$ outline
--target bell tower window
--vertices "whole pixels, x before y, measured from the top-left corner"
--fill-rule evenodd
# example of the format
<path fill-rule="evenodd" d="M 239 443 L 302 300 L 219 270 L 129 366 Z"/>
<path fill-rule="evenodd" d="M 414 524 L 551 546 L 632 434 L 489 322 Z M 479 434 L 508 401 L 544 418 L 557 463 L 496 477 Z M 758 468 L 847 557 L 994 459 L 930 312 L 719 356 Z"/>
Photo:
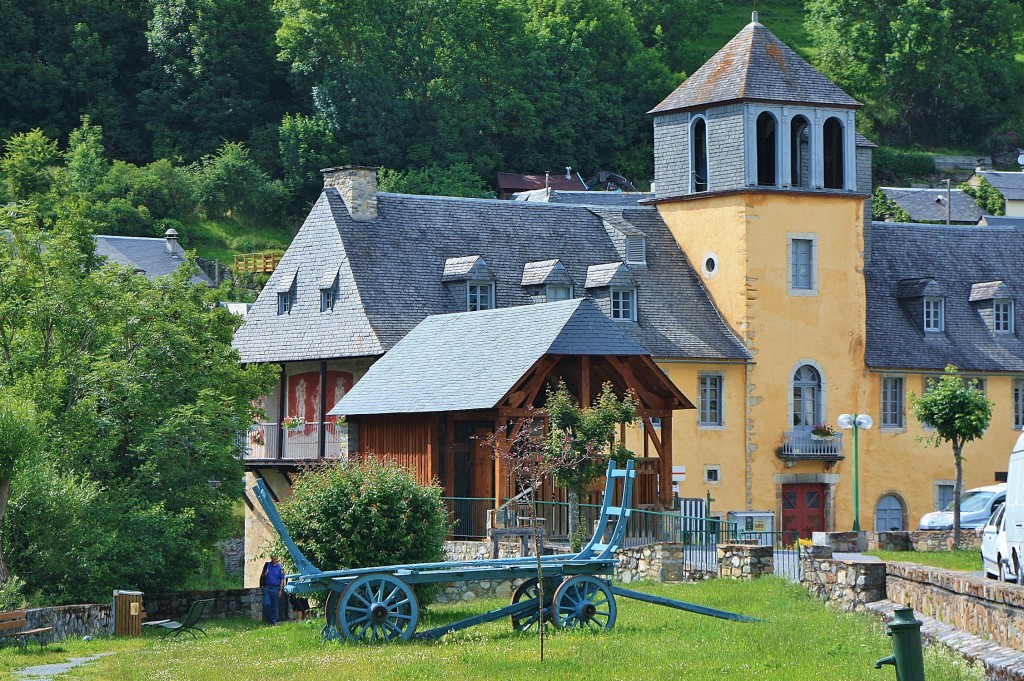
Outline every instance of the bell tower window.
<path fill-rule="evenodd" d="M 798 115 L 794 117 L 790 126 L 791 158 L 791 175 L 790 182 L 793 187 L 811 188 L 811 147 L 810 142 L 811 138 L 809 121 L 806 117 Z"/>
<path fill-rule="evenodd" d="M 707 142 L 707 127 L 706 120 L 702 117 L 698 117 L 691 126 L 691 191 L 695 193 L 708 191 L 708 165 Z"/>
<path fill-rule="evenodd" d="M 776 119 L 771 113 L 763 112 L 757 117 L 756 124 L 757 181 L 757 185 L 776 185 L 776 160 L 777 154 L 776 150 L 777 130 Z"/>
<path fill-rule="evenodd" d="M 844 185 L 844 132 L 842 123 L 836 118 L 830 117 L 825 122 L 823 128 L 824 176 L 824 187 L 831 189 L 842 189 Z"/>

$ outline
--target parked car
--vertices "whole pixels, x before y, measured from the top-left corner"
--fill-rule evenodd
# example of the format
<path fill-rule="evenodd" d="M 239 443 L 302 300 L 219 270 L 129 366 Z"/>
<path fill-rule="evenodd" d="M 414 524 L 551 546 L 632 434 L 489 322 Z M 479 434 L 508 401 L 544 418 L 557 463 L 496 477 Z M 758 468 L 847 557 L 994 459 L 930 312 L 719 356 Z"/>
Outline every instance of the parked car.
<path fill-rule="evenodd" d="M 1011 454 L 1008 470 L 1006 511 L 1004 521 L 1006 544 L 1006 550 L 1009 554 L 1010 568 L 1016 575 L 1018 584 L 1024 582 L 1024 572 L 1021 568 L 1024 563 L 1024 433 L 1018 439 Z"/>
<path fill-rule="evenodd" d="M 1005 503 L 1007 494 L 1007 482 L 999 484 L 975 488 L 962 493 L 960 506 L 961 510 L 960 523 L 961 529 L 977 529 L 983 526 L 999 506 Z M 924 514 L 920 519 L 918 530 L 948 530 L 953 528 L 953 503 L 951 502 L 944 510 Z"/>
<path fill-rule="evenodd" d="M 981 535 L 981 553 L 983 569 L 987 578 L 1003 581 L 1016 581 L 1016 576 L 1013 571 L 1010 555 L 1007 546 L 1005 527 L 1006 511 L 1005 503 L 997 509 L 980 531 Z"/>

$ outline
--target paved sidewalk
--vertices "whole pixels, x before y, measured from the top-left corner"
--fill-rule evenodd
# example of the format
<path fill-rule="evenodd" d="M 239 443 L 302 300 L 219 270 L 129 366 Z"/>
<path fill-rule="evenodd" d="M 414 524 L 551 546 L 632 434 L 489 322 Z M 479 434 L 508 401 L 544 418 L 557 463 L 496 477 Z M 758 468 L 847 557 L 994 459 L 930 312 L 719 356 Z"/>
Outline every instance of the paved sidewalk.
<path fill-rule="evenodd" d="M 1011 681 L 1024 681 L 1024 652 L 1000 646 L 992 642 L 962 631 L 919 612 L 915 611 L 915 617 L 922 622 L 922 638 L 929 642 L 939 642 L 956 651 L 969 661 L 983 664 L 988 679 Z M 887 621 L 891 619 L 895 608 L 900 606 L 887 599 L 866 604 L 866 608 L 870 611 L 883 616 Z"/>
<path fill-rule="evenodd" d="M 53 681 L 57 676 L 66 672 L 74 668 L 113 653 L 109 652 L 105 652 L 87 657 L 72 658 L 67 662 L 33 666 L 22 669 L 14 672 L 14 676 L 25 681 Z"/>

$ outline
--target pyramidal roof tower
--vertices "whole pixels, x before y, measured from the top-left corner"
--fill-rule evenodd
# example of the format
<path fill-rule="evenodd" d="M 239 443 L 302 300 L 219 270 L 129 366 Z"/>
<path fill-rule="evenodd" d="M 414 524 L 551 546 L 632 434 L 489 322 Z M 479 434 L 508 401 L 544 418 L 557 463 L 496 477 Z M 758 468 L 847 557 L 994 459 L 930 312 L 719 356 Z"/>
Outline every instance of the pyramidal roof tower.
<path fill-rule="evenodd" d="M 755 189 L 842 192 L 862 192 L 870 188 L 869 165 L 862 181 L 858 182 L 857 145 L 873 146 L 855 134 L 855 111 L 861 105 L 815 69 L 758 22 L 756 11 L 746 27 L 650 112 L 654 117 L 656 198 L 660 200 L 685 197 L 696 194 Z"/>

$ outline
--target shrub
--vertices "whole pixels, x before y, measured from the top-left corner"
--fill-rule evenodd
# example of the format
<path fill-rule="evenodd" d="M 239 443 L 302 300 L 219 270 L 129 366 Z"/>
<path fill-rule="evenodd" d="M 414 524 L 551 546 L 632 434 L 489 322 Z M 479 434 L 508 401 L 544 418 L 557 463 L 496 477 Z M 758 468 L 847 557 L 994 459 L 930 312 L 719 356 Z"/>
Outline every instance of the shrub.
<path fill-rule="evenodd" d="M 930 175 L 935 172 L 934 158 L 929 154 L 922 152 L 901 150 L 890 147 L 880 146 L 874 152 L 872 156 L 873 175 L 876 183 L 895 184 L 903 183 L 907 178 L 918 178 Z"/>
<path fill-rule="evenodd" d="M 423 486 L 418 484 L 411 472 L 395 463 L 372 459 L 362 462 L 326 463 L 303 471 L 294 481 L 291 498 L 279 508 L 281 516 L 297 545 L 312 562 L 323 569 L 356 568 L 409 563 L 437 562 L 444 558 L 443 542 L 449 531 L 448 515 L 441 498 L 443 490 L 437 485 Z M 273 551 L 288 555 L 279 544 Z M 418 588 L 421 599 L 429 594 Z"/>

